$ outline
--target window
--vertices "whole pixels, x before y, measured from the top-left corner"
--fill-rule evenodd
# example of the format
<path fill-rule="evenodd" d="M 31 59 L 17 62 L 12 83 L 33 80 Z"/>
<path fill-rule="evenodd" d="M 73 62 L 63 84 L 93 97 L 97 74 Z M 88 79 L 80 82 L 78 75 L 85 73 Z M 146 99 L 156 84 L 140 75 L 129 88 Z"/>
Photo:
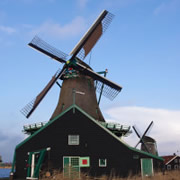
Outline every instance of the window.
<path fill-rule="evenodd" d="M 178 165 L 174 165 L 174 168 L 175 170 L 178 169 Z"/>
<path fill-rule="evenodd" d="M 80 157 L 76 156 L 70 157 L 64 156 L 63 159 L 63 175 L 65 178 L 66 179 L 79 179 L 80 177 Z"/>
<path fill-rule="evenodd" d="M 167 170 L 171 170 L 171 165 L 167 165 Z"/>
<path fill-rule="evenodd" d="M 79 145 L 79 135 L 68 135 L 68 145 Z"/>
<path fill-rule="evenodd" d="M 99 159 L 99 167 L 106 167 L 107 165 L 107 160 L 105 159 Z"/>
<path fill-rule="evenodd" d="M 177 163 L 178 161 L 178 159 L 175 159 L 174 162 Z"/>
<path fill-rule="evenodd" d="M 79 157 L 71 157 L 71 165 L 72 167 L 79 166 Z"/>

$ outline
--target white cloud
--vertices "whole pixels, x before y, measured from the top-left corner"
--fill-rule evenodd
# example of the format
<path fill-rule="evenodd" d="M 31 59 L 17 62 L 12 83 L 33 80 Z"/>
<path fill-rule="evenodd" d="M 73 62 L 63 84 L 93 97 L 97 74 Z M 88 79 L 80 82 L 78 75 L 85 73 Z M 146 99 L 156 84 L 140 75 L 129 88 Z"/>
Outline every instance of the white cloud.
<path fill-rule="evenodd" d="M 61 25 L 52 21 L 48 21 L 44 23 L 38 27 L 34 29 L 31 33 L 34 35 L 39 33 L 54 37 L 62 39 L 65 38 L 75 36 L 81 33 L 85 30 L 86 26 L 86 24 L 84 18 L 78 16 L 69 23 L 64 25 Z"/>
<path fill-rule="evenodd" d="M 11 27 L 0 25 L 0 31 L 10 34 L 17 32 L 15 31 L 17 30 Z"/>
<path fill-rule="evenodd" d="M 176 10 L 179 10 L 180 5 L 180 1 L 178 0 L 170 0 L 166 2 L 162 2 L 154 11 L 154 14 L 157 15 L 163 13 L 172 12 L 176 12 Z"/>
<path fill-rule="evenodd" d="M 89 0 L 77 0 L 78 6 L 81 8 L 85 8 Z"/>
<path fill-rule="evenodd" d="M 7 130 L 6 132 L 1 129 L 0 130 L 0 155 L 2 156 L 2 160 L 5 162 L 12 162 L 13 158 L 13 154 L 16 146 L 18 144 L 24 139 L 24 135 L 20 134 L 20 135 L 16 132 L 11 132 Z"/>
<path fill-rule="evenodd" d="M 143 134 L 144 132 L 151 121 L 154 121 L 154 125 L 152 129 L 149 134 L 152 137 L 157 141 L 158 149 L 161 155 L 164 154 L 171 154 L 177 151 L 178 149 L 180 152 L 180 143 L 179 139 L 180 135 L 180 111 L 161 109 L 148 108 L 144 107 L 131 106 L 129 107 L 119 107 L 108 109 L 106 112 L 109 117 L 108 121 L 112 121 L 127 125 L 135 125 L 140 129 Z M 135 134 L 134 131 L 133 133 L 130 137 L 126 139 L 130 144 L 134 146 L 137 143 L 138 139 Z"/>

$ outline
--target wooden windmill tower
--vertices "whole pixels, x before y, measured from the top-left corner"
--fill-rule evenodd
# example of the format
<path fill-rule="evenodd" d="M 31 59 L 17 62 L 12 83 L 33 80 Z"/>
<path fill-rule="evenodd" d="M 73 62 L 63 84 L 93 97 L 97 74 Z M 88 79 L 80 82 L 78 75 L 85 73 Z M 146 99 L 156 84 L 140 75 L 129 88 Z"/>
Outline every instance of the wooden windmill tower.
<path fill-rule="evenodd" d="M 36 36 L 29 44 L 29 46 L 56 60 L 64 65 L 61 70 L 58 70 L 46 86 L 36 98 L 28 104 L 22 109 L 22 113 L 28 118 L 33 112 L 51 88 L 57 81 L 59 79 L 63 80 L 59 100 L 56 108 L 51 118 L 52 119 L 65 110 L 73 103 L 75 103 L 86 112 L 95 119 L 99 121 L 105 121 L 99 107 L 96 96 L 96 90 L 100 92 L 100 96 L 102 94 L 112 100 L 116 97 L 119 92 L 121 91 L 122 87 L 93 71 L 91 67 L 82 61 L 88 54 L 99 39 L 106 30 L 110 23 L 114 15 L 105 10 L 104 10 L 97 19 L 87 32 L 82 38 L 71 52 L 70 55 L 71 56 L 69 60 L 67 60 L 68 55 L 62 52 L 51 46 Z M 75 95 L 80 93 L 82 95 Z"/>

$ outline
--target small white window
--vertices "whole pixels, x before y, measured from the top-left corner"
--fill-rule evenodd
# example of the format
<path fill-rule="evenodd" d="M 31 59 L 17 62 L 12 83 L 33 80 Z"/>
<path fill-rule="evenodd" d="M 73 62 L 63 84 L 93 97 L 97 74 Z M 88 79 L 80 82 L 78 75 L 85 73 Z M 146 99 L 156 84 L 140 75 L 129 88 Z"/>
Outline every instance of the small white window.
<path fill-rule="evenodd" d="M 178 161 L 178 159 L 175 159 L 174 162 L 177 163 Z"/>
<path fill-rule="evenodd" d="M 107 165 L 107 159 L 99 159 L 99 167 L 106 167 Z"/>
<path fill-rule="evenodd" d="M 79 135 L 68 135 L 68 145 L 79 145 Z"/>
<path fill-rule="evenodd" d="M 178 165 L 174 165 L 174 168 L 175 170 L 178 169 Z"/>
<path fill-rule="evenodd" d="M 167 170 L 171 170 L 171 165 L 167 165 Z"/>

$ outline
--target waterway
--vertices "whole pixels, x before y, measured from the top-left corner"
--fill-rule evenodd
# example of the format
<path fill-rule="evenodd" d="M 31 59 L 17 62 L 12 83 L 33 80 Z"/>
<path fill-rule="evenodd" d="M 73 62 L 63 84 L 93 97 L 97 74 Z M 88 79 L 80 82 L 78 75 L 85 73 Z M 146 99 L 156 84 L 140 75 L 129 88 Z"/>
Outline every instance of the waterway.
<path fill-rule="evenodd" d="M 0 168 L 0 178 L 2 178 L 9 177 L 9 176 L 11 169 L 7 168 L 3 169 L 5 168 Z"/>

